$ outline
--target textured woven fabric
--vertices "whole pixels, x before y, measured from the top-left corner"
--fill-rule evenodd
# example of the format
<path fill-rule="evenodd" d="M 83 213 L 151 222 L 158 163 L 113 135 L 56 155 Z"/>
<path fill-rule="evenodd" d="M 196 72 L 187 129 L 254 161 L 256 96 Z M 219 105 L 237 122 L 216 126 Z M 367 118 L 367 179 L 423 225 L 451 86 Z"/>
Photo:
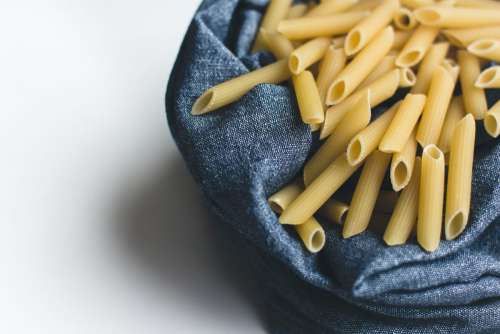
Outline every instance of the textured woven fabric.
<path fill-rule="evenodd" d="M 271 330 L 276 333 L 317 333 L 328 332 L 351 333 L 431 333 L 435 332 L 478 333 L 500 332 L 500 144 L 485 135 L 478 122 L 478 145 L 475 155 L 471 217 L 465 232 L 455 241 L 442 241 L 438 251 L 430 254 L 422 250 L 413 238 L 407 245 L 387 248 L 377 232 L 369 231 L 347 240 L 342 239 L 340 227 L 323 221 L 328 243 L 319 255 L 308 254 L 292 228 L 281 226 L 267 203 L 267 198 L 285 185 L 299 173 L 309 154 L 317 147 L 318 139 L 300 119 L 294 95 L 289 85 L 259 85 L 238 101 L 213 113 L 201 116 L 191 116 L 193 102 L 209 87 L 273 62 L 274 58 L 267 52 L 250 54 L 249 50 L 267 1 L 261 0 L 204 0 L 187 33 L 171 76 L 166 97 L 167 114 L 171 131 L 192 174 L 200 186 L 212 210 L 245 241 L 233 247 L 261 274 L 262 286 L 268 289 L 268 299 L 276 319 Z M 498 99 L 499 91 L 490 91 L 490 104 Z"/>

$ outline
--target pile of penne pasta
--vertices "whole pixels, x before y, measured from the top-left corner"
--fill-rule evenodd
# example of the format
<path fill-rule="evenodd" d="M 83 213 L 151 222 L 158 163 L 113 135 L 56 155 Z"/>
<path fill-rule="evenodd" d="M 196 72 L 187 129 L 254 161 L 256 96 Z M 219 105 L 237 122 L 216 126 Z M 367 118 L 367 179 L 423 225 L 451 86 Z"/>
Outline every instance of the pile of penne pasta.
<path fill-rule="evenodd" d="M 495 139 L 500 133 L 500 100 L 488 107 L 485 89 L 500 88 L 500 66 L 491 66 L 481 71 L 486 63 L 500 60 L 500 3 L 492 0 L 323 0 L 318 4 L 292 4 L 292 0 L 271 0 L 263 19 L 252 50 L 269 50 L 278 59 L 275 63 L 210 88 L 193 104 L 192 115 L 205 114 L 236 101 L 259 83 L 282 83 L 291 77 L 302 120 L 314 131 L 319 131 L 323 144 L 304 166 L 302 177 L 269 198 L 270 207 L 280 215 L 281 224 L 294 226 L 305 246 L 311 252 L 319 252 L 325 244 L 325 232 L 314 216 L 319 214 L 343 226 L 343 238 L 349 238 L 361 233 L 381 219 L 385 231 L 383 239 L 389 246 L 405 244 L 415 229 L 418 243 L 428 252 L 438 249 L 443 227 L 447 241 L 456 238 L 464 231 L 469 218 L 476 125 L 475 120 L 481 120 L 487 132 Z M 349 205 L 337 200 L 337 191 L 360 168 L 361 173 Z M 395 95 L 403 87 L 408 93 L 376 119 L 372 119 L 372 109 Z M 394 192 L 380 191 L 387 173 Z M 462 96 L 453 96 L 457 82 L 461 88 Z M 444 177 L 446 163 L 448 167 L 447 184 Z"/>

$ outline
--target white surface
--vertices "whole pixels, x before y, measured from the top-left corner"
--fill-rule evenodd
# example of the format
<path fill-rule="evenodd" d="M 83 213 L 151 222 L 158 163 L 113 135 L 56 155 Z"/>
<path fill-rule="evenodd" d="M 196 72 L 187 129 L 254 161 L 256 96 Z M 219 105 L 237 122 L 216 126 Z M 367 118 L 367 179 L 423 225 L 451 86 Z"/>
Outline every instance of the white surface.
<path fill-rule="evenodd" d="M 168 76 L 189 21 L 198 4 L 196 0 L 99 1 L 25 0 L 0 2 L 0 133 L 1 165 L 0 218 L 2 229 L 0 235 L 0 333 L 94 333 L 262 333 L 263 329 L 252 310 L 238 293 L 224 282 L 222 273 L 215 268 L 205 210 L 193 181 L 184 169 L 166 124 L 163 98 Z"/>

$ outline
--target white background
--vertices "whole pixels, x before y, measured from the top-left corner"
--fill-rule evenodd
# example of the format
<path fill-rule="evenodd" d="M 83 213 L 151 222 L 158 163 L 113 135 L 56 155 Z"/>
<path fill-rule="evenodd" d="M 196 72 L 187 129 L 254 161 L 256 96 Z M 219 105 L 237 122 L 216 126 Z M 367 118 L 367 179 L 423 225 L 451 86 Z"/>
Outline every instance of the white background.
<path fill-rule="evenodd" d="M 168 77 L 187 26 L 199 2 L 195 0 L 149 0 L 145 1 L 109 0 L 32 0 L 12 1 L 0 0 L 0 7 L 0 294 L 0 333 L 94 333 L 263 333 L 262 326 L 253 310 L 242 296 L 224 280 L 225 274 L 217 265 L 217 258 L 212 251 L 207 214 L 196 186 L 185 169 L 167 127 L 163 100 Z"/>

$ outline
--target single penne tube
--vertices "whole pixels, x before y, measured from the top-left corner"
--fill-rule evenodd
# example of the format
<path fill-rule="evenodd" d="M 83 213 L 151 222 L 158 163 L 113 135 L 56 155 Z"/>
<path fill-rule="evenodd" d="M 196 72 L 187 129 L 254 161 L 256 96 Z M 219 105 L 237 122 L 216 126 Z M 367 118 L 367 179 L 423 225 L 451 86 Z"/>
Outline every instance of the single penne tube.
<path fill-rule="evenodd" d="M 387 27 L 375 36 L 363 50 L 357 54 L 355 58 L 344 68 L 328 89 L 327 98 L 327 105 L 337 104 L 348 97 L 374 69 L 383 58 L 391 49 L 394 39 L 394 31 L 392 27 Z"/>
<path fill-rule="evenodd" d="M 382 3 L 382 0 L 359 0 L 358 3 L 348 9 L 352 12 L 367 11 L 371 11 L 377 7 Z"/>
<path fill-rule="evenodd" d="M 494 26 L 489 26 L 473 28 L 455 29 L 450 29 L 441 31 L 447 39 L 453 44 L 457 46 L 463 47 L 467 47 L 471 43 L 479 39 L 500 39 L 500 25 L 492 25 Z"/>
<path fill-rule="evenodd" d="M 449 108 L 446 114 L 445 120 L 443 125 L 438 143 L 439 149 L 445 154 L 449 152 L 450 148 L 450 144 L 454 129 L 457 124 L 465 115 L 465 110 L 462 97 L 458 96 L 452 98 Z"/>
<path fill-rule="evenodd" d="M 440 42 L 432 45 L 424 57 L 418 69 L 417 75 L 417 79 L 415 85 L 411 88 L 411 93 L 416 94 L 427 94 L 433 74 L 437 67 L 442 64 L 443 60 L 445 59 L 449 49 L 449 44 L 444 42 Z"/>
<path fill-rule="evenodd" d="M 406 143 L 401 152 L 395 153 L 394 154 L 391 162 L 390 175 L 391 184 L 394 190 L 394 191 L 398 192 L 405 188 L 410 181 L 411 176 L 413 172 L 415 159 L 417 150 L 417 142 L 415 136 L 417 131 L 413 131 Z"/>
<path fill-rule="evenodd" d="M 399 0 L 383 0 L 379 6 L 375 8 L 373 12 L 358 23 L 347 35 L 345 43 L 345 51 L 348 56 L 351 56 L 357 53 L 362 49 L 382 30 L 389 25 L 399 8 Z"/>
<path fill-rule="evenodd" d="M 443 206 L 444 198 L 445 166 L 444 155 L 435 145 L 428 145 L 423 149 L 418 205 L 417 241 L 426 251 L 431 252 L 435 251 L 439 247 L 442 225 Z"/>
<path fill-rule="evenodd" d="M 444 121 L 454 90 L 456 79 L 443 66 L 439 66 L 435 71 L 431 83 L 427 97 L 427 99 L 418 128 L 416 137 L 419 144 L 424 147 L 430 144 L 437 144 L 443 125 Z"/>
<path fill-rule="evenodd" d="M 400 195 L 396 205 L 385 231 L 383 238 L 387 245 L 392 246 L 405 244 L 411 235 L 412 232 L 417 221 L 419 203 L 419 192 L 421 172 L 421 160 L 418 156 L 415 161 L 414 169 L 409 182 Z"/>
<path fill-rule="evenodd" d="M 407 94 L 401 103 L 395 115 L 385 133 L 379 145 L 379 150 L 386 153 L 395 153 L 402 152 L 416 125 L 423 111 L 426 101 L 426 96 L 422 94 Z"/>
<path fill-rule="evenodd" d="M 393 211 L 395 207 L 396 203 L 398 199 L 398 195 L 396 192 L 385 190 L 381 190 L 378 195 L 374 210 L 375 212 L 383 214 L 391 214 Z"/>
<path fill-rule="evenodd" d="M 317 212 L 320 208 L 352 175 L 361 165 L 351 166 L 347 161 L 346 155 L 344 154 L 338 158 L 313 181 L 289 206 L 282 214 L 280 218 L 280 223 L 287 225 L 299 225 L 305 222 Z"/>
<path fill-rule="evenodd" d="M 483 8 L 497 9 L 500 10 L 500 3 L 496 0 L 456 0 L 456 6 L 459 7 Z"/>
<path fill-rule="evenodd" d="M 298 75 L 294 75 L 292 78 L 295 92 L 300 112 L 301 117 L 304 123 L 309 124 L 321 124 L 324 120 L 324 112 L 323 105 L 313 76 L 310 71 L 304 71 Z"/>
<path fill-rule="evenodd" d="M 410 30 L 416 27 L 417 23 L 416 19 L 414 16 L 412 11 L 407 8 L 403 7 L 400 7 L 393 17 L 394 25 L 399 29 L 406 30 Z"/>
<path fill-rule="evenodd" d="M 309 67 L 322 59 L 331 44 L 331 39 L 323 37 L 319 37 L 309 41 L 296 49 L 290 54 L 289 61 L 289 69 L 293 74 L 298 75 Z"/>
<path fill-rule="evenodd" d="M 357 24 L 361 20 L 369 14 L 369 12 L 349 12 L 332 15 L 322 16 L 304 17 L 284 20 L 279 23 L 277 30 L 290 40 L 300 40 L 309 39 L 317 37 L 328 37 L 345 34 Z"/>
<path fill-rule="evenodd" d="M 447 240 L 452 240 L 459 236 L 463 231 L 467 224 L 469 216 L 471 197 L 471 191 L 473 164 L 475 142 L 476 126 L 473 115 L 468 114 L 457 124 L 452 137 L 449 161 L 447 194 L 446 198 L 445 231 L 445 236 Z"/>
<path fill-rule="evenodd" d="M 475 82 L 475 86 L 479 88 L 500 88 L 500 66 L 496 65 L 488 68 L 481 72 L 476 81 Z"/>
<path fill-rule="evenodd" d="M 330 0 L 328 1 L 322 2 L 308 12 L 305 16 L 325 16 L 346 11 L 351 7 L 356 4 L 358 0 Z"/>
<path fill-rule="evenodd" d="M 293 19 L 301 17 L 305 15 L 308 10 L 308 6 L 307 5 L 303 3 L 299 3 L 299 4 L 292 5 L 287 15 L 286 19 Z"/>
<path fill-rule="evenodd" d="M 296 231 L 306 248 L 312 253 L 317 253 L 324 247 L 325 241 L 325 234 L 324 230 L 314 217 L 311 218 L 301 225 L 295 226 Z M 301 187 L 297 183 L 292 183 L 281 190 L 269 198 L 268 202 L 272 210 L 278 214 L 281 214 L 288 206 L 302 191 Z"/>
<path fill-rule="evenodd" d="M 349 209 L 348 205 L 342 202 L 334 200 L 335 199 L 330 199 L 320 208 L 319 213 L 321 216 L 337 224 L 343 224 L 345 220 L 346 215 Z"/>
<path fill-rule="evenodd" d="M 411 36 L 413 32 L 414 31 L 403 31 L 397 30 L 399 31 L 395 31 L 395 35 L 394 42 L 392 48 L 392 50 L 401 50 L 407 42 Z"/>
<path fill-rule="evenodd" d="M 500 10 L 479 8 L 466 8 L 442 6 L 429 6 L 431 7 L 420 8 L 415 10 L 414 14 L 418 22 L 426 26 L 440 28 L 472 28 L 491 25 L 500 24 Z"/>
<path fill-rule="evenodd" d="M 398 102 L 389 109 L 367 127 L 357 134 L 349 143 L 347 147 L 347 159 L 349 163 L 354 166 L 360 163 L 373 152 L 377 149 L 384 134 L 389 126 L 401 103 L 402 102 Z"/>
<path fill-rule="evenodd" d="M 345 66 L 347 59 L 343 48 L 338 48 L 331 45 L 327 50 L 322 61 L 321 62 L 319 68 L 319 72 L 317 77 L 316 82 L 321 99 L 324 104 L 326 103 L 326 96 L 328 88 L 332 82 Z"/>
<path fill-rule="evenodd" d="M 485 114 L 488 109 L 485 91 L 481 88 L 475 87 L 475 82 L 481 71 L 480 60 L 472 54 L 464 50 L 459 50 L 457 53 L 457 58 L 460 69 L 460 75 L 459 73 L 461 87 L 463 96 L 463 100 L 465 111 L 473 115 L 475 119 L 483 119 Z"/>
<path fill-rule="evenodd" d="M 279 23 L 282 20 L 288 15 L 293 0 L 270 0 L 269 4 L 263 17 L 261 23 L 260 27 L 265 29 L 270 32 L 274 32 L 276 30 Z M 264 44 L 263 43 L 261 35 L 259 31 L 255 40 L 252 50 L 253 53 L 262 49 Z"/>
<path fill-rule="evenodd" d="M 409 8 L 414 9 L 422 7 L 430 6 L 434 4 L 434 0 L 401 0 L 401 4 Z"/>
<path fill-rule="evenodd" d="M 486 114 L 484 120 L 484 126 L 488 134 L 493 137 L 496 138 L 500 135 L 500 100 L 495 103 L 495 104 Z"/>
<path fill-rule="evenodd" d="M 369 224 L 387 168 L 389 164 L 391 155 L 375 150 L 368 158 L 364 166 L 359 180 L 356 186 L 350 205 L 343 229 L 343 238 L 349 238 L 365 231 Z"/>
<path fill-rule="evenodd" d="M 371 84 L 353 94 L 341 103 L 330 108 L 326 111 L 325 118 L 319 138 L 324 139 L 334 132 L 335 129 L 349 110 L 351 110 L 358 100 L 365 94 L 367 90 L 370 90 L 370 106 L 373 108 L 393 96 L 398 88 L 400 80 L 399 75 L 399 71 L 396 69 L 386 74 Z"/>
<path fill-rule="evenodd" d="M 294 51 L 294 47 L 292 43 L 288 39 L 282 35 L 276 32 L 269 32 L 263 28 L 261 28 L 260 33 L 264 47 L 270 51 L 274 55 L 277 60 L 287 58 Z"/>
<path fill-rule="evenodd" d="M 277 62 L 219 84 L 207 90 L 197 99 L 192 108 L 192 115 L 201 115 L 213 111 L 236 101 L 257 85 L 266 83 L 275 84 L 285 81 L 290 78 L 291 74 L 288 68 L 287 60 L 281 60 Z"/>
<path fill-rule="evenodd" d="M 337 158 L 345 151 L 349 142 L 355 135 L 369 124 L 371 116 L 370 97 L 369 89 L 365 94 L 344 117 L 334 133 L 330 136 L 306 164 L 304 168 L 304 184 L 307 186 Z"/>
<path fill-rule="evenodd" d="M 416 28 L 398 56 L 396 60 L 396 65 L 399 67 L 411 67 L 417 65 L 423 58 L 439 33 L 438 29 L 431 27 L 424 26 L 420 26 Z"/>
<path fill-rule="evenodd" d="M 400 87 L 406 88 L 414 86 L 416 82 L 416 76 L 412 69 L 410 68 L 401 68 L 399 69 L 400 73 Z"/>
<path fill-rule="evenodd" d="M 468 46 L 467 50 L 471 53 L 479 57 L 495 61 L 500 62 L 500 39 L 479 39 Z"/>
<path fill-rule="evenodd" d="M 365 79 L 360 85 L 358 89 L 364 88 L 368 86 L 377 80 L 384 75 L 396 68 L 395 63 L 396 55 L 393 54 L 389 54 L 382 58 L 382 59 L 377 66 Z"/>

